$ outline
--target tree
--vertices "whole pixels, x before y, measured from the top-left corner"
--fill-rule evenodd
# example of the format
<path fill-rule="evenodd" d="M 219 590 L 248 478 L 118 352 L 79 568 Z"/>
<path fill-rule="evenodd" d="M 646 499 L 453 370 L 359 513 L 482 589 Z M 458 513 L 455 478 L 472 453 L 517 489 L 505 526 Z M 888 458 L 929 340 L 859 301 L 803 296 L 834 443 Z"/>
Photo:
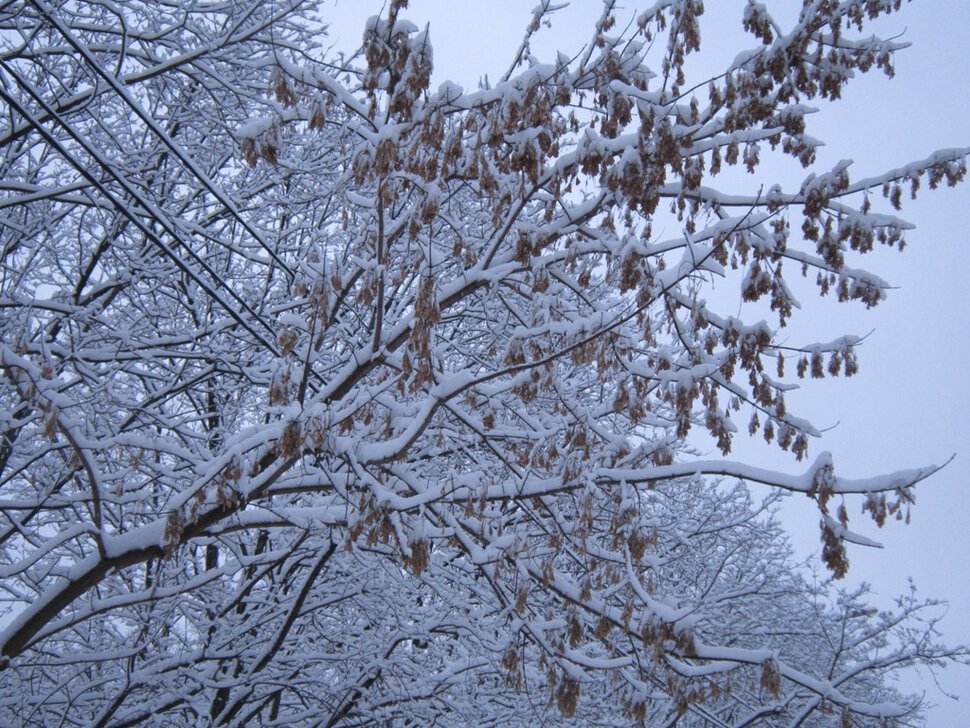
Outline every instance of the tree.
<path fill-rule="evenodd" d="M 856 337 L 795 346 L 778 335 L 798 310 L 783 265 L 814 277 L 822 294 L 876 306 L 888 286 L 854 261 L 877 247 L 903 245 L 902 189 L 962 180 L 968 150 L 953 150 L 856 182 L 845 165 L 809 174 L 797 191 L 771 186 L 749 195 L 715 186 L 724 166 L 758 169 L 762 154 L 785 154 L 812 169 L 816 145 L 804 126 L 811 98 L 837 99 L 854 73 L 891 69 L 898 43 L 865 35 L 869 20 L 899 9 L 899 0 L 806 1 L 795 25 L 784 32 L 762 4 L 745 4 L 742 21 L 757 43 L 715 78 L 688 80 L 684 61 L 699 48 L 700 0 L 663 0 L 630 19 L 610 0 L 581 52 L 540 63 L 529 44 L 556 6 L 542 0 L 507 74 L 473 92 L 448 82 L 433 91 L 430 35 L 403 18 L 404 0 L 367 22 L 360 52 L 348 58 L 316 55 L 318 25 L 305 2 L 54 3 L 30 0 L 2 5 L 2 283 L 1 573 L 7 611 L 0 640 L 0 716 L 23 724 L 492 725 L 578 720 L 585 725 L 823 725 L 834 713 L 846 725 L 884 725 L 918 719 L 918 705 L 891 689 L 886 677 L 909 664 L 939 665 L 966 653 L 938 644 L 931 604 L 908 598 L 893 613 L 873 613 L 860 593 L 837 593 L 797 575 L 769 502 L 755 507 L 740 479 L 809 495 L 820 510 L 824 560 L 836 579 L 847 571 L 846 542 L 869 543 L 849 529 L 845 498 L 858 497 L 877 523 L 903 514 L 927 468 L 854 481 L 839 477 L 824 452 L 800 476 L 778 473 L 728 459 L 739 421 L 803 461 L 817 430 L 785 406 L 794 380 L 857 372 Z M 778 324 L 749 323 L 704 300 L 714 278 L 731 283 L 751 312 L 772 311 Z M 695 428 L 713 436 L 725 459 L 697 459 L 687 439 Z"/>

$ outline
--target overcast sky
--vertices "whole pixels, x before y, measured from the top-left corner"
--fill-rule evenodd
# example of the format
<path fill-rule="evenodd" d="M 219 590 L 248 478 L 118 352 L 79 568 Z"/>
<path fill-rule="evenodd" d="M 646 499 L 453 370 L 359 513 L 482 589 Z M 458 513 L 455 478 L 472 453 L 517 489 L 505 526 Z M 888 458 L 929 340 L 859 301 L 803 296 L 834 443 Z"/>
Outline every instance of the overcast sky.
<path fill-rule="evenodd" d="M 833 427 L 809 451 L 831 450 L 840 475 L 857 477 L 944 461 L 957 454 L 950 466 L 919 487 L 911 526 L 889 523 L 881 531 L 851 505 L 855 529 L 886 544 L 881 551 L 850 546 L 848 582 L 869 581 L 882 602 L 906 591 L 911 576 L 922 595 L 943 598 L 951 604 L 942 628 L 948 642 L 970 644 L 970 387 L 967 304 L 970 299 L 970 183 L 957 188 L 925 192 L 904 207 L 902 216 L 917 225 L 904 253 L 881 248 L 864 261 L 867 267 L 899 288 L 872 312 L 850 305 L 823 305 L 807 291 L 800 296 L 807 312 L 791 339 L 828 341 L 844 333 L 871 334 L 860 351 L 861 373 L 850 380 L 812 381 L 788 406 L 820 427 Z M 824 104 L 809 120 L 808 133 L 827 143 L 818 158 L 822 169 L 844 159 L 855 160 L 849 172 L 857 180 L 928 156 L 937 149 L 970 145 L 970 109 L 968 105 L 970 3 L 965 0 L 918 0 L 873 28 L 882 37 L 900 35 L 913 46 L 897 55 L 895 80 L 873 73 L 857 80 L 838 104 Z M 518 45 L 535 0 L 412 0 L 404 15 L 422 27 L 429 21 L 436 69 L 433 85 L 449 79 L 473 88 L 482 74 L 501 76 Z M 709 20 L 702 27 L 702 55 L 694 69 L 723 68 L 741 50 L 755 44 L 739 32 L 743 0 L 707 0 Z M 553 49 L 574 54 L 590 35 L 600 0 L 574 0 L 532 47 L 539 59 L 551 59 Z M 938 707 L 929 715 L 929 726 L 965 726 L 970 702 L 970 667 L 948 668 L 939 682 L 947 691 L 965 696 L 960 704 L 945 698 L 927 675 L 915 676 L 903 687 L 910 692 L 923 690 Z M 366 18 L 381 11 L 381 0 L 325 0 L 323 15 L 333 41 L 342 49 L 357 47 Z M 808 557 L 818 549 L 817 509 L 806 498 L 791 498 L 784 511 L 798 552 Z M 805 467 L 760 443 L 737 443 L 734 456 L 794 473 Z M 779 181 L 797 185 L 806 173 L 766 164 L 744 182 L 750 192 Z M 801 3 L 783 0 L 765 4 L 793 13 Z M 620 16 L 633 16 L 637 0 L 625 0 Z"/>

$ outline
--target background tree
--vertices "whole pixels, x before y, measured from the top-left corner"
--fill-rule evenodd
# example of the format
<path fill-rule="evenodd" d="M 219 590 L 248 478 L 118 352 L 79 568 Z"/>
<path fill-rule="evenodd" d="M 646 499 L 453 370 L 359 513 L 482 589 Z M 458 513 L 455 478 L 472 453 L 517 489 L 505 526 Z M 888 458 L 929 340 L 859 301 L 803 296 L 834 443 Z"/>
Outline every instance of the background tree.
<path fill-rule="evenodd" d="M 796 191 L 766 185 L 754 196 L 718 188 L 718 173 L 734 164 L 756 172 L 763 153 L 785 154 L 811 168 L 817 142 L 805 133 L 806 100 L 837 97 L 853 73 L 890 68 L 898 43 L 867 36 L 864 25 L 899 2 L 806 3 L 794 27 L 783 30 L 761 4 L 745 5 L 743 21 L 758 43 L 715 78 L 688 80 L 684 60 L 699 47 L 699 1 L 669 0 L 629 19 L 608 1 L 586 47 L 545 64 L 531 54 L 529 41 L 555 6 L 542 2 L 506 75 L 474 92 L 449 83 L 431 90 L 431 38 L 401 16 L 403 1 L 367 22 L 360 52 L 350 58 L 319 58 L 308 3 L 54 4 L 33 0 L 3 8 L 2 243 L 2 573 L 9 614 L 1 639 L 4 719 L 39 724 L 134 725 L 156 719 L 224 725 L 521 724 L 575 717 L 586 724 L 813 725 L 832 720 L 867 725 L 914 720 L 916 706 L 887 687 L 888 672 L 963 656 L 938 644 L 928 605 L 909 598 L 893 613 L 873 614 L 856 593 L 834 600 L 793 573 L 783 535 L 741 486 L 713 483 L 703 476 L 729 476 L 811 496 L 820 510 L 824 560 L 836 578 L 847 570 L 845 541 L 869 542 L 850 531 L 843 496 L 859 496 L 877 523 L 903 512 L 928 468 L 857 481 L 839 478 L 825 452 L 797 477 L 726 459 L 740 425 L 804 459 L 817 430 L 785 405 L 796 378 L 856 373 L 855 337 L 795 346 L 777 335 L 799 308 L 782 269 L 800 271 L 838 299 L 876 305 L 888 286 L 854 261 L 879 245 L 901 246 L 907 224 L 894 214 L 906 190 L 962 180 L 966 150 L 951 150 L 855 183 L 844 165 L 810 174 Z M 745 302 L 763 302 L 778 324 L 749 323 L 704 300 L 715 277 L 733 284 Z M 698 459 L 686 445 L 694 427 L 714 436 L 725 460 Z"/>

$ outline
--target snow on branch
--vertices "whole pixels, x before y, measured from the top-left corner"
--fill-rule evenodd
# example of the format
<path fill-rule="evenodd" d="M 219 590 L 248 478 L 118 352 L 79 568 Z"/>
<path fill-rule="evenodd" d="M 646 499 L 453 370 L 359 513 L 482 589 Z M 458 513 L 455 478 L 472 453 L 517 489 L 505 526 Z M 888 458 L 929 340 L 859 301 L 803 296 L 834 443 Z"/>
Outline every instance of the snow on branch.
<path fill-rule="evenodd" d="M 563 3 L 539 2 L 504 75 L 473 90 L 435 78 L 432 32 L 396 0 L 367 21 L 356 54 L 331 54 L 312 3 L 184 0 L 171 3 L 20 0 L 0 6 L 0 93 L 6 106 L 0 138 L 0 723 L 98 725 L 525 725 L 606 722 L 621 725 L 798 725 L 840 714 L 844 725 L 883 726 L 919 718 L 919 705 L 892 686 L 896 671 L 966 659 L 968 650 L 939 643 L 936 604 L 911 597 L 885 613 L 871 610 L 864 597 L 802 576 L 772 510 L 783 492 L 806 494 L 819 521 L 822 559 L 836 580 L 848 570 L 848 545 L 879 546 L 848 523 L 853 502 L 878 524 L 907 518 L 917 485 L 940 468 L 932 466 L 854 480 L 843 477 L 816 444 L 824 433 L 796 410 L 794 390 L 859 372 L 861 337 L 834 329 L 829 341 L 801 341 L 797 323 L 814 315 L 812 290 L 867 307 L 881 304 L 891 287 L 865 263 L 906 242 L 903 194 L 963 181 L 969 149 L 955 148 L 857 180 L 848 161 L 820 170 L 805 120 L 865 71 L 891 72 L 899 42 L 871 36 L 869 21 L 897 9 L 899 2 L 809 3 L 786 29 L 763 3 L 745 3 L 737 21 L 755 40 L 717 75 L 692 78 L 690 54 L 702 52 L 703 2 L 664 0 L 636 10 L 605 0 L 585 46 L 542 60 L 533 39 L 554 26 Z M 788 156 L 806 169 L 800 186 L 746 189 L 721 173 L 731 165 L 758 173 L 769 156 Z M 736 441 L 752 435 L 792 455 L 792 468 L 774 471 L 730 457 Z"/>

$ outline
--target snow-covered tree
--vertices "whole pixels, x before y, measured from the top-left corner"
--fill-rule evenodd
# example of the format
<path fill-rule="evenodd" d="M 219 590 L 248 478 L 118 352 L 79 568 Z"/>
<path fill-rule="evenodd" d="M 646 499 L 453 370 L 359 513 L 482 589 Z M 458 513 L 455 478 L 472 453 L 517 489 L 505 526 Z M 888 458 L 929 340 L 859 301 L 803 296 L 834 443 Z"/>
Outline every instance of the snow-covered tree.
<path fill-rule="evenodd" d="M 473 91 L 448 82 L 433 90 L 431 38 L 405 18 L 405 0 L 366 22 L 361 50 L 352 56 L 320 56 L 321 26 L 310 3 L 294 0 L 139 2 L 16 0 L 0 5 L 0 234 L 0 545 L 0 721 L 33 725 L 547 725 L 889 725 L 917 720 L 918 705 L 893 690 L 887 678 L 899 669 L 963 657 L 938 642 L 932 604 L 906 597 L 893 612 L 871 611 L 861 592 L 843 593 L 799 574 L 768 501 L 755 505 L 744 481 L 809 496 L 819 509 L 824 561 L 836 579 L 847 572 L 846 542 L 870 543 L 849 529 L 847 505 L 855 498 L 878 523 L 903 514 L 927 468 L 852 481 L 836 475 L 830 455 L 808 453 L 819 432 L 785 404 L 798 379 L 856 373 L 856 337 L 799 344 L 778 333 L 801 312 L 785 271 L 852 305 L 876 306 L 889 286 L 856 262 L 878 247 L 902 247 L 908 224 L 895 215 L 906 193 L 963 179 L 967 149 L 951 150 L 857 181 L 845 165 L 817 170 L 805 120 L 812 99 L 835 99 L 856 73 L 891 70 L 900 43 L 871 36 L 868 21 L 899 9 L 900 0 L 806 1 L 794 26 L 781 28 L 763 3 L 738 3 L 753 44 L 716 77 L 688 79 L 684 63 L 700 46 L 701 0 L 660 0 L 637 14 L 608 0 L 587 44 L 573 55 L 536 59 L 530 43 L 557 5 L 542 0 L 507 73 Z M 729 459 L 739 427 L 811 464 L 796 476 Z M 729 166 L 756 172 L 767 155 L 789 156 L 811 171 L 795 190 L 759 182 L 750 195 Z M 724 458 L 699 459 L 689 445 L 692 431 L 708 432 Z"/>

